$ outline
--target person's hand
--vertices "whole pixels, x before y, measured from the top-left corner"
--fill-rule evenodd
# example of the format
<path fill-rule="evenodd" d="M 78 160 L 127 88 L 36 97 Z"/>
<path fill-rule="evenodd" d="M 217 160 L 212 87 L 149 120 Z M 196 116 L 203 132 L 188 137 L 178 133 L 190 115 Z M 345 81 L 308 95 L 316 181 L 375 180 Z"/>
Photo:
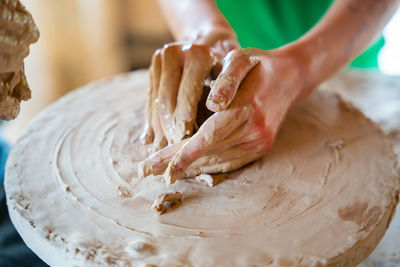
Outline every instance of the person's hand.
<path fill-rule="evenodd" d="M 189 44 L 188 45 L 173 43 L 165 46 L 154 53 L 150 70 L 150 90 L 146 107 L 145 128 L 141 138 L 145 144 L 153 142 L 153 150 L 155 151 L 166 146 L 168 144 L 176 143 L 186 137 L 191 136 L 196 123 L 197 107 L 203 92 L 203 82 L 210 72 L 213 63 L 213 59 L 209 51 L 209 47 L 205 45 Z"/>
<path fill-rule="evenodd" d="M 139 165 L 139 175 L 144 176 L 152 174 L 160 174 L 165 171 L 165 178 L 167 183 L 174 183 L 176 179 L 195 176 L 201 173 L 217 173 L 235 170 L 259 158 L 268 151 L 274 140 L 285 115 L 290 107 L 304 92 L 306 82 L 302 72 L 301 64 L 296 57 L 281 50 L 267 51 L 252 48 L 248 49 L 237 49 L 230 52 L 224 60 L 223 69 L 216 81 L 212 83 L 207 105 L 209 109 L 216 112 L 206 121 L 192 137 L 170 146 L 150 156 Z"/>
<path fill-rule="evenodd" d="M 156 151 L 164 147 L 168 144 L 172 144 L 191 136 L 197 126 L 196 121 L 198 104 L 203 94 L 203 84 L 205 80 L 210 74 L 211 68 L 217 64 L 218 60 L 235 47 L 235 41 L 221 39 L 219 40 L 213 40 L 214 46 L 193 43 L 187 44 L 176 43 L 168 44 L 154 53 L 150 69 L 150 89 L 146 107 L 145 124 L 145 128 L 141 138 L 145 144 L 153 143 L 153 151 Z"/>

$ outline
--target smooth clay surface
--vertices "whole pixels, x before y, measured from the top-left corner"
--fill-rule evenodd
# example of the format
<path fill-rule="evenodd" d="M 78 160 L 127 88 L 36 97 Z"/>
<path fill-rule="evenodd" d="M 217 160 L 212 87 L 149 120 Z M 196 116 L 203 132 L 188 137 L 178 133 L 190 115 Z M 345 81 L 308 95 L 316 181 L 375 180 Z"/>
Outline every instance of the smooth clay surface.
<path fill-rule="evenodd" d="M 388 226 L 397 203 L 399 180 L 396 159 L 389 141 L 376 125 L 364 117 L 361 113 L 332 94 L 317 91 L 291 110 L 271 151 L 262 159 L 235 172 L 221 175 L 223 180 L 213 187 L 194 179 L 186 179 L 169 186 L 163 184 L 161 175 L 140 179 L 136 175 L 136 164 L 148 155 L 150 148 L 140 144 L 139 137 L 141 132 L 148 85 L 148 72 L 141 71 L 130 74 L 122 75 L 106 81 L 93 83 L 66 96 L 44 111 L 29 125 L 11 153 L 7 166 L 5 183 L 10 214 L 13 222 L 27 244 L 44 260 L 52 266 L 97 266 L 106 265 L 129 266 L 239 266 L 354 266 L 360 262 L 375 248 Z M 161 216 L 154 213 L 150 208 L 156 196 L 169 192 L 183 192 L 182 201 Z"/>

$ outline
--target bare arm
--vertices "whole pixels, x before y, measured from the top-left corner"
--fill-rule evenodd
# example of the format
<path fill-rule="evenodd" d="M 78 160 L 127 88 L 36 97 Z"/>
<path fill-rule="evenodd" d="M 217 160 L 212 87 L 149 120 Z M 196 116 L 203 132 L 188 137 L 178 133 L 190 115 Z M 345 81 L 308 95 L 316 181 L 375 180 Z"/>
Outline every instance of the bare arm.
<path fill-rule="evenodd" d="M 279 49 L 288 51 L 303 61 L 302 65 L 306 67 L 307 85 L 304 89 L 307 92 L 329 77 L 334 73 L 353 59 L 366 48 L 374 38 L 378 36 L 398 7 L 399 0 L 336 0 L 321 21 L 305 35 L 297 41 L 290 44 Z"/>
<path fill-rule="evenodd" d="M 158 0 L 167 23 L 174 37 L 177 41 L 192 42 L 198 42 L 212 46 L 218 39 L 232 39 L 236 40 L 236 35 L 235 33 L 223 15 L 219 10 L 216 4 L 215 0 L 204 0 L 200 1 L 192 0 Z"/>

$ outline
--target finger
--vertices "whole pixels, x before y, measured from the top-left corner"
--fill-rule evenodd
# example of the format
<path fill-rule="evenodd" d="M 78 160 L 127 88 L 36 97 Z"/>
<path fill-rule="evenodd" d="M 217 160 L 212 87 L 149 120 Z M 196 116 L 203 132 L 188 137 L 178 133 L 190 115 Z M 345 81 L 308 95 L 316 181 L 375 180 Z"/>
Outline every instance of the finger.
<path fill-rule="evenodd" d="M 176 110 L 175 111 L 175 119 L 176 125 L 174 142 L 176 142 L 192 135 L 197 115 L 197 108 L 203 92 L 203 82 L 208 75 L 211 69 L 213 61 L 209 51 L 208 47 L 199 45 L 192 45 L 185 48 L 188 53 L 185 59 L 181 84 L 178 93 Z"/>
<path fill-rule="evenodd" d="M 213 155 L 202 157 L 195 161 L 185 172 L 185 177 L 193 177 L 203 173 L 211 174 L 224 173 L 236 170 L 242 167 L 251 162 L 256 160 L 262 156 L 262 154 L 256 152 L 258 151 L 250 152 L 245 150 L 240 147 L 233 147 L 215 155 Z"/>
<path fill-rule="evenodd" d="M 173 115 L 175 109 L 177 96 L 182 74 L 182 55 L 181 46 L 176 44 L 168 46 L 164 48 L 161 54 L 162 63 L 161 72 L 161 77 L 158 98 L 158 103 L 157 107 L 159 114 L 160 122 L 165 136 L 170 144 L 175 140 L 175 132 L 174 119 Z"/>
<path fill-rule="evenodd" d="M 160 119 L 158 112 L 158 110 L 155 110 L 153 114 L 152 121 L 152 125 L 154 133 L 154 138 L 152 148 L 152 153 L 154 153 L 159 150 L 167 146 L 167 141 L 165 137 L 161 126 Z"/>
<path fill-rule="evenodd" d="M 162 62 L 161 55 L 161 51 L 159 51 L 159 55 L 155 59 L 154 66 L 155 66 L 153 78 L 153 84 L 158 85 L 154 87 L 153 96 L 154 100 L 152 106 L 152 111 L 151 124 L 153 131 L 154 135 L 152 149 L 152 154 L 159 150 L 167 146 L 167 141 L 163 130 L 161 125 L 159 112 L 158 107 L 158 99 L 160 83 L 162 69 L 161 68 Z"/>
<path fill-rule="evenodd" d="M 151 155 L 144 160 L 138 164 L 137 170 L 139 177 L 143 178 L 150 175 L 158 175 L 163 173 L 167 167 L 169 162 L 171 161 L 173 157 L 181 148 L 186 141 L 181 141 L 181 142 L 174 144 L 168 146 L 162 149 Z"/>
<path fill-rule="evenodd" d="M 254 110 L 251 105 L 247 105 L 241 108 L 232 109 L 217 113 L 212 116 L 203 124 L 195 135 L 191 137 L 188 141 L 179 151 L 170 162 L 165 173 L 165 181 L 170 184 L 175 182 L 176 179 L 182 179 L 185 175 L 185 171 L 189 165 L 201 156 L 207 153 L 228 136 L 236 129 L 249 119 Z"/>
<path fill-rule="evenodd" d="M 145 117 L 145 125 L 144 130 L 141 136 L 141 139 L 144 144 L 148 144 L 152 142 L 154 137 L 154 130 L 152 126 L 152 117 L 154 112 L 156 112 L 155 107 L 155 100 L 158 94 L 158 90 L 161 72 L 161 51 L 157 50 L 152 57 L 152 61 L 150 71 L 150 89 L 147 100 L 146 104 Z"/>
<path fill-rule="evenodd" d="M 153 154 L 141 162 L 139 167 L 140 171 L 138 171 L 141 177 L 145 177 L 149 175 L 158 175 L 163 173 L 168 166 L 173 157 L 181 148 L 185 142 L 190 139 L 186 139 L 174 144 L 170 145 L 162 150 L 154 151 L 153 150 Z M 259 139 L 259 136 L 256 134 L 247 134 L 251 131 L 247 131 L 253 126 L 249 126 L 248 124 L 244 124 L 238 128 L 221 143 L 214 146 L 208 152 L 208 154 L 218 153 L 232 147 L 239 147 L 247 153 L 251 152 L 255 148 L 244 147 L 240 147 L 244 145 L 242 144 L 252 144 L 251 140 L 252 141 Z M 210 156 L 204 156 L 195 161 L 190 167 L 197 166 L 206 165 L 201 163 L 205 161 L 209 164 L 216 164 L 216 160 L 209 160 Z M 235 153 L 236 156 L 240 156 L 240 153 Z M 220 157 L 224 158 L 224 155 L 216 157 Z M 194 171 L 189 171 L 190 174 Z"/>
<path fill-rule="evenodd" d="M 227 108 L 232 101 L 241 83 L 246 76 L 257 64 L 259 60 L 248 55 L 247 51 L 240 49 L 241 50 L 236 49 L 229 53 L 224 59 L 224 63 L 223 68 L 221 72 L 215 81 L 211 83 L 211 90 L 206 104 L 208 109 L 212 111 L 217 112 L 221 111 Z"/>

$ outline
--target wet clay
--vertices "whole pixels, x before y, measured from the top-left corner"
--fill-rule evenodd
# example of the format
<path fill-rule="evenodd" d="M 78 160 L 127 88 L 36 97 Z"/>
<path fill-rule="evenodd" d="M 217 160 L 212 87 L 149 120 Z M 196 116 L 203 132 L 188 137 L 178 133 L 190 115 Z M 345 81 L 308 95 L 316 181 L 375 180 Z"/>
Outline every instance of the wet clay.
<path fill-rule="evenodd" d="M 178 192 L 173 192 L 169 193 L 165 193 L 158 196 L 153 203 L 152 207 L 151 208 L 157 213 L 161 215 L 174 205 L 179 202 L 180 202 L 182 197 L 182 193 Z"/>
<path fill-rule="evenodd" d="M 379 128 L 354 108 L 330 93 L 317 91 L 290 111 L 270 152 L 261 159 L 237 171 L 226 174 L 220 182 L 212 187 L 205 182 L 210 179 L 185 179 L 167 187 L 162 176 L 150 176 L 142 180 L 136 175 L 137 164 L 151 153 L 151 146 L 142 144 L 139 137 L 143 128 L 144 108 L 148 86 L 148 72 L 140 71 L 131 74 L 121 75 L 106 81 L 93 83 L 64 97 L 39 115 L 27 128 L 12 151 L 7 165 L 5 186 L 10 214 L 13 222 L 26 243 L 44 260 L 52 266 L 100 266 L 104 265 L 131 266 L 151 265 L 160 266 L 354 266 L 361 262 L 375 247 L 387 229 L 397 203 L 399 184 L 397 161 L 389 141 Z M 166 192 L 182 192 L 182 203 L 169 209 L 161 217 L 151 210 L 154 199 Z"/>

